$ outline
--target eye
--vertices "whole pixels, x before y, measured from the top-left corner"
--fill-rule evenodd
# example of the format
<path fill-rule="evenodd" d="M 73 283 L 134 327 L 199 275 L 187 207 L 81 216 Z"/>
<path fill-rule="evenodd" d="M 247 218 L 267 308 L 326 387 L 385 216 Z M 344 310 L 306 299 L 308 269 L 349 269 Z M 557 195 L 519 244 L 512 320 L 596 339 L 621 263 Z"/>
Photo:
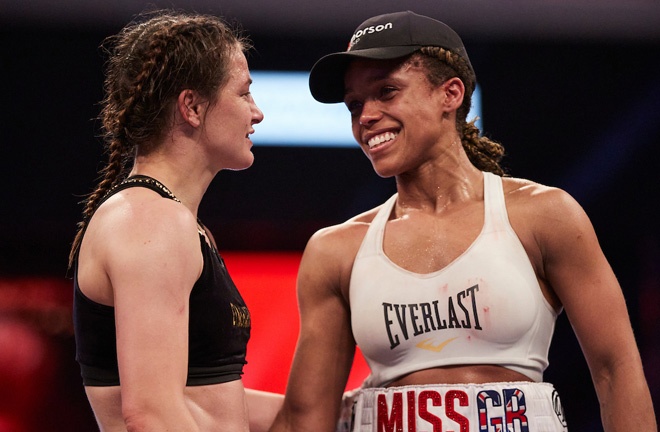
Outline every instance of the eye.
<path fill-rule="evenodd" d="M 252 81 L 250 80 L 250 81 L 245 83 L 239 90 L 241 97 L 245 97 L 250 98 L 251 96 L 251 91 Z"/>
<path fill-rule="evenodd" d="M 347 107 L 352 116 L 354 117 L 359 115 L 362 109 L 363 104 L 361 102 L 357 101 L 347 101 L 346 104 Z"/>
<path fill-rule="evenodd" d="M 242 98 L 249 102 L 253 101 L 252 94 L 249 90 L 241 95 Z"/>
<path fill-rule="evenodd" d="M 383 87 L 382 87 L 380 92 L 381 94 L 381 98 L 388 98 L 393 97 L 395 92 L 398 90 L 396 87 L 390 86 L 385 86 Z"/>

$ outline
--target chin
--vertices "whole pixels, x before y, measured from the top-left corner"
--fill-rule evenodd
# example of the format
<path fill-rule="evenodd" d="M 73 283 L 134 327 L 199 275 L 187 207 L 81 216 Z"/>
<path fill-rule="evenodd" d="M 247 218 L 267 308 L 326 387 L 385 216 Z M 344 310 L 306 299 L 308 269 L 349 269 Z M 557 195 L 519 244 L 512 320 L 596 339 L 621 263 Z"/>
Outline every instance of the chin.
<path fill-rule="evenodd" d="M 385 166 L 376 164 L 372 162 L 372 166 L 375 172 L 379 177 L 384 178 L 388 178 L 393 177 L 397 175 L 397 171 L 390 167 Z"/>
<path fill-rule="evenodd" d="M 239 161 L 238 161 L 225 169 L 236 171 L 244 170 L 252 166 L 254 161 L 254 157 L 250 151 L 250 155 L 243 160 Z"/>

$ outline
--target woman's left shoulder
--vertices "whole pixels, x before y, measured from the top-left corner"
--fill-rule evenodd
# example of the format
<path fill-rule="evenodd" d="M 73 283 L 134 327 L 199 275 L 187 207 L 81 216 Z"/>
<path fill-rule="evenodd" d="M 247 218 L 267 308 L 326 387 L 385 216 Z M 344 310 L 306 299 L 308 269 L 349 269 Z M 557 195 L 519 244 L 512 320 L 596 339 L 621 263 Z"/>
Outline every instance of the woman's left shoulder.
<path fill-rule="evenodd" d="M 546 185 L 526 179 L 509 177 L 503 177 L 503 188 L 508 212 L 523 216 L 530 217 L 539 222 L 544 221 L 551 222 L 551 225 L 566 223 L 573 224 L 588 223 L 588 218 L 583 208 L 571 194 L 561 188 Z"/>
<path fill-rule="evenodd" d="M 502 182 L 505 195 L 511 195 L 513 194 L 523 196 L 535 196 L 542 193 L 546 193 L 550 191 L 561 191 L 561 189 L 554 187 L 545 185 L 528 179 L 522 178 L 504 176 L 502 178 Z"/>
<path fill-rule="evenodd" d="M 502 177 L 504 193 L 508 204 L 517 204 L 539 206 L 557 206 L 561 207 L 577 205 L 577 201 L 566 191 L 558 187 L 545 185 L 531 180 L 521 178 L 509 177 Z"/>

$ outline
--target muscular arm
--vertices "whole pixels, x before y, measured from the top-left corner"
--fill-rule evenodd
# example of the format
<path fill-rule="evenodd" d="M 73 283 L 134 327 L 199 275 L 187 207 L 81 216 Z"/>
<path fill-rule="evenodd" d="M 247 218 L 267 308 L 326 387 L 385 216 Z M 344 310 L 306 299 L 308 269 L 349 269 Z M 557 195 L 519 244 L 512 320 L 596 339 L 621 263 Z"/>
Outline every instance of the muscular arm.
<path fill-rule="evenodd" d="M 341 399 L 349 374 L 356 346 L 350 328 L 350 313 L 345 296 L 353 255 L 347 251 L 346 244 L 336 232 L 326 230 L 316 234 L 310 239 L 302 258 L 298 279 L 298 293 L 301 327 L 283 406 L 271 431 L 311 431 L 315 432 L 334 431 L 338 416 Z"/>
<path fill-rule="evenodd" d="M 650 396 L 621 288 L 600 247 L 592 225 L 584 211 L 575 200 L 566 193 L 557 189 L 549 189 L 541 193 L 534 231 L 542 259 L 543 276 L 562 303 L 586 358 L 600 403 L 602 420 L 605 431 L 612 432 L 634 430 L 656 431 L 657 427 Z"/>
<path fill-rule="evenodd" d="M 120 212 L 114 220 L 108 220 L 108 225 L 114 227 L 112 235 L 107 237 L 106 272 L 113 288 L 116 320 L 118 360 L 121 384 L 122 411 L 128 431 L 194 431 L 199 430 L 183 398 L 187 372 L 188 342 L 188 301 L 190 292 L 203 267 L 195 219 L 182 205 L 159 197 L 146 203 L 138 203 L 125 212 Z"/>

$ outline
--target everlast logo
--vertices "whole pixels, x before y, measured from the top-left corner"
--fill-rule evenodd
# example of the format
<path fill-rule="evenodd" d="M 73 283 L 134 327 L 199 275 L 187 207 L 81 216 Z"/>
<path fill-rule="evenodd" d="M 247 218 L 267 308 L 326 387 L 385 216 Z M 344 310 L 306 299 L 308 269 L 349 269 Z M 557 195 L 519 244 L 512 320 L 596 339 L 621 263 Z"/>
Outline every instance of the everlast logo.
<path fill-rule="evenodd" d="M 478 284 L 458 293 L 454 296 L 448 297 L 446 302 L 441 303 L 438 299 L 428 303 L 399 304 L 383 303 L 383 307 L 385 326 L 392 350 L 401 343 L 401 337 L 405 340 L 422 334 L 446 329 L 461 328 L 481 330 L 477 305 L 476 296 L 479 289 Z"/>
<path fill-rule="evenodd" d="M 423 390 L 417 395 L 415 391 L 393 391 L 391 405 L 388 405 L 386 394 L 379 394 L 377 398 L 377 432 L 405 432 L 420 432 L 429 431 L 428 426 L 432 427 L 431 432 L 443 432 L 447 431 L 466 432 L 473 430 L 488 432 L 505 430 L 509 432 L 530 432 L 526 412 L 525 394 L 519 389 L 513 388 L 500 391 L 491 390 L 478 392 L 475 400 L 469 400 L 468 394 L 461 390 L 449 390 L 444 395 L 434 390 Z M 478 418 L 478 428 L 471 427 L 469 418 L 461 414 L 461 407 L 466 407 L 476 403 Z M 404 412 L 406 419 L 404 423 Z"/>

